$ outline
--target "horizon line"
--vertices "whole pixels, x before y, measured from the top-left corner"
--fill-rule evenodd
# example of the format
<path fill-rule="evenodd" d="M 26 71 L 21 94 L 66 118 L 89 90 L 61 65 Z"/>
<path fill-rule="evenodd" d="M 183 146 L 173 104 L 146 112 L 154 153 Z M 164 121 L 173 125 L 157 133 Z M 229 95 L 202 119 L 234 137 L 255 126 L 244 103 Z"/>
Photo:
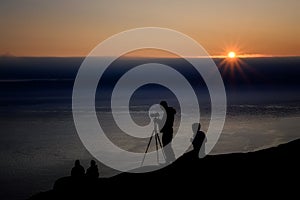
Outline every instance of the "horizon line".
<path fill-rule="evenodd" d="M 45 55 L 38 56 L 32 55 L 17 56 L 13 55 L 7 55 L 3 54 L 5 55 L 0 55 L 0 58 L 84 58 L 88 56 L 77 55 L 71 56 Z M 278 55 L 258 54 L 243 54 L 241 55 L 237 55 L 236 58 L 281 58 L 296 57 L 300 57 L 300 55 Z M 124 58 L 151 58 L 155 59 L 160 58 L 179 58 L 181 57 L 169 56 L 124 56 Z M 229 57 L 225 55 L 214 55 L 212 56 L 186 56 L 186 58 L 214 58 L 212 59 L 218 58 L 222 58 L 224 59 Z M 109 57 L 114 57 L 112 56 L 93 56 L 96 57 L 100 57 L 98 58 L 104 57 L 102 58 Z"/>

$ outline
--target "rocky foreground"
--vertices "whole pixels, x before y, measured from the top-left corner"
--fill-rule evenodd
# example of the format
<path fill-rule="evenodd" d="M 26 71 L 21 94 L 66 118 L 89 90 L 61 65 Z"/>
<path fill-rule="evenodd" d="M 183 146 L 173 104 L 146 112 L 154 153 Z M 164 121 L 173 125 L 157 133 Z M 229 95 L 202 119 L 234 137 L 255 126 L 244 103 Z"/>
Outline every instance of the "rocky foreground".
<path fill-rule="evenodd" d="M 70 177 L 65 177 L 56 181 L 52 190 L 42 192 L 31 197 L 30 199 L 85 199 L 98 197 L 96 199 L 107 198 L 135 198 L 140 199 L 147 198 L 178 197 L 178 195 L 183 195 L 187 198 L 191 197 L 201 199 L 202 195 L 213 198 L 217 195 L 226 198 L 237 197 L 242 199 L 251 197 L 260 199 L 262 195 L 267 198 L 274 197 L 281 195 L 285 198 L 296 195 L 295 198 L 299 200 L 300 186 L 300 165 L 299 160 L 300 144 L 300 140 L 297 140 L 268 149 L 247 153 L 241 153 L 207 156 L 202 159 L 198 159 L 196 155 L 192 152 L 187 153 L 168 166 L 160 170 L 152 172 L 139 174 L 131 173 L 123 173 L 110 178 L 104 178 L 93 180 L 81 179 L 77 179 Z"/>

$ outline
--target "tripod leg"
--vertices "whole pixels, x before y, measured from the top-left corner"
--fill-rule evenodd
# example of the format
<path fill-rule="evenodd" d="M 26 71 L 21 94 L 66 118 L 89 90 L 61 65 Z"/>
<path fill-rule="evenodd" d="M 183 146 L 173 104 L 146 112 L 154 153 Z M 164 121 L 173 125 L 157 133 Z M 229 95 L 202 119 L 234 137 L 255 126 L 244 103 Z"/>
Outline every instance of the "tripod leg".
<path fill-rule="evenodd" d="M 166 160 L 165 152 L 164 152 L 162 144 L 160 139 L 157 133 L 157 138 L 160 146 L 162 150 L 162 154 L 165 160 Z"/>
<path fill-rule="evenodd" d="M 153 137 L 153 134 L 156 132 L 153 131 L 152 133 L 149 141 L 145 152 L 143 158 L 141 165 L 142 167 L 145 159 L 146 154 L 148 151 L 149 147 L 151 143 L 151 141 Z"/>
<path fill-rule="evenodd" d="M 158 148 L 158 140 L 157 142 L 158 138 L 157 139 L 158 136 L 156 132 L 155 134 L 155 139 L 156 147 L 157 159 L 157 163 L 159 163 L 159 159 Z"/>

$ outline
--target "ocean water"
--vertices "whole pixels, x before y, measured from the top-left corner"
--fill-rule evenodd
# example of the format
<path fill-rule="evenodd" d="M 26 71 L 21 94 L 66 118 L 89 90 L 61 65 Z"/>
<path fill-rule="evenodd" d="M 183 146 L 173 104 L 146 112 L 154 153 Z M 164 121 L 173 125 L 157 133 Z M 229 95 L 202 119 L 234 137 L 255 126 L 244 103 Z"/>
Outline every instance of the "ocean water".
<path fill-rule="evenodd" d="M 79 58 L 0 58 L 0 164 L 0 183 L 2 187 L 0 193 L 0 199 L 24 199 L 37 192 L 50 189 L 57 178 L 69 175 L 75 159 L 80 159 L 85 168 L 89 165 L 89 161 L 93 158 L 82 144 L 76 131 L 73 120 L 71 102 L 72 88 L 77 71 L 83 59 Z M 299 58 L 254 58 L 242 60 L 246 63 L 243 69 L 246 79 L 236 70 L 232 73 L 226 73 L 223 68 L 219 68 L 225 84 L 227 99 L 227 115 L 223 131 L 216 145 L 210 154 L 222 154 L 236 152 L 246 152 L 259 150 L 300 138 L 300 101 Z M 149 139 L 139 140 L 123 135 L 111 119 L 110 104 L 109 99 L 115 83 L 131 66 L 135 66 L 149 61 L 142 59 L 125 60 L 121 59 L 113 64 L 111 70 L 106 72 L 106 77 L 102 78 L 103 85 L 98 88 L 96 98 L 96 110 L 101 124 L 108 133 L 111 140 L 125 149 L 136 152 L 143 152 Z M 148 113 L 149 106 L 163 99 L 168 101 L 177 111 L 174 128 L 176 130 L 180 122 L 180 117 L 188 116 L 190 113 L 181 113 L 179 104 L 172 92 L 165 88 L 155 85 L 150 85 L 140 88 L 135 92 L 130 103 L 130 112 L 133 120 L 140 125 L 145 125 L 151 122 Z M 206 132 L 210 118 L 210 103 L 207 89 L 202 86 L 196 89 L 200 104 L 202 128 Z M 201 82 L 200 78 L 191 73 L 190 69 L 184 61 L 171 59 L 150 59 L 151 62 L 158 62 L 171 65 L 177 69 L 194 83 Z M 100 175 L 106 177 L 115 173 L 115 171 L 98 162 Z M 126 112 L 123 107 L 119 109 L 120 114 Z M 216 59 L 215 63 L 219 64 L 221 60 Z M 89 111 L 83 110 L 88 115 Z"/>

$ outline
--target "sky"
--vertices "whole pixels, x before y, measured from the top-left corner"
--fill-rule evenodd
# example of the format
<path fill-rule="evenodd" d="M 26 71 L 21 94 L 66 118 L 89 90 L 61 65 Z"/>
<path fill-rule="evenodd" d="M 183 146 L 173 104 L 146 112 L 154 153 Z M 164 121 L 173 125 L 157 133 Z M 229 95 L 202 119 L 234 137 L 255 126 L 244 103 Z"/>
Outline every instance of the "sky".
<path fill-rule="evenodd" d="M 179 31 L 191 37 L 201 44 L 212 56 L 224 55 L 229 51 L 234 51 L 244 55 L 300 56 L 300 28 L 299 24 L 300 16 L 300 0 L 191 0 L 126 0 L 85 0 L 51 0 L 47 1 L 37 0 L 0 0 L 0 55 L 29 56 L 85 56 L 100 42 L 119 32 L 134 28 L 151 26 L 169 28 Z"/>

